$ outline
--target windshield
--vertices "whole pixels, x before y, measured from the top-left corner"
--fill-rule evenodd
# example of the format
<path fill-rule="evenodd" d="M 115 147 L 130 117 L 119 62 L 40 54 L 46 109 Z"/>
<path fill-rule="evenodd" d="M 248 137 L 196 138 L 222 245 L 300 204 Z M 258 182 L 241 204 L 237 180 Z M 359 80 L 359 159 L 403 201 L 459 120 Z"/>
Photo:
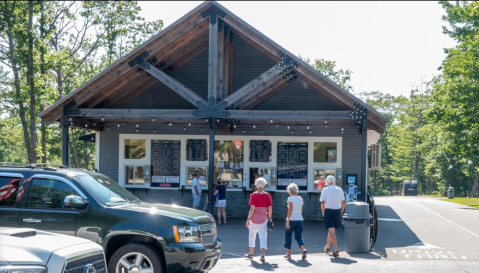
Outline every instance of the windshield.
<path fill-rule="evenodd" d="M 128 203 L 137 202 L 141 202 L 138 198 L 128 191 L 122 187 L 116 182 L 108 177 L 100 174 L 84 174 L 86 175 L 75 176 L 79 183 L 85 188 L 101 202 L 107 205 L 118 205 Z"/>

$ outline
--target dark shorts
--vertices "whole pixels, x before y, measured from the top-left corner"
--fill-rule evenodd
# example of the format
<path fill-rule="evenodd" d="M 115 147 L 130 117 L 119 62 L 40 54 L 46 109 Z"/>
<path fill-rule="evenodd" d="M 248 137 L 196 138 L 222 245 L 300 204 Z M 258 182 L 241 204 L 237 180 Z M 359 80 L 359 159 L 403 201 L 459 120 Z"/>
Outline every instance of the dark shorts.
<path fill-rule="evenodd" d="M 325 210 L 324 221 L 325 229 L 333 228 L 339 228 L 341 223 L 341 209 L 334 210 L 332 209 L 327 209 Z"/>

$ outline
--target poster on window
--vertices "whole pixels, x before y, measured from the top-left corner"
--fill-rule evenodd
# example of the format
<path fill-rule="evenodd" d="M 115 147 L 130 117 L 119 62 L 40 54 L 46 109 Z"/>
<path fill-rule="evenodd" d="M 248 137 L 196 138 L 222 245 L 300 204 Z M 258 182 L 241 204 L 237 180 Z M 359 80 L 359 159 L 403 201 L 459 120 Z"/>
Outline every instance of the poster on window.
<path fill-rule="evenodd" d="M 337 161 L 337 151 L 335 150 L 328 150 L 328 161 L 329 163 L 333 163 Z"/>
<path fill-rule="evenodd" d="M 282 188 L 282 186 L 287 186 L 291 183 L 297 183 L 300 190 L 307 190 L 308 168 L 308 143 L 278 143 L 277 156 L 278 189 Z"/>
<path fill-rule="evenodd" d="M 174 188 L 179 188 L 180 182 L 179 184 L 181 153 L 180 154 L 181 146 L 181 142 L 178 140 L 151 140 L 151 168 L 152 176 L 151 187 Z"/>

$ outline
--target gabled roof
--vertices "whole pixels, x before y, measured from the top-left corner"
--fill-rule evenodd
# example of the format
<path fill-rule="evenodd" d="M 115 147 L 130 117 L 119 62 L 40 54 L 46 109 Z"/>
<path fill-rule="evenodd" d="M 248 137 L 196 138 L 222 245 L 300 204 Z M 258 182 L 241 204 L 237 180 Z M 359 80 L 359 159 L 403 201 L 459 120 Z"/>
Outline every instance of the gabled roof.
<path fill-rule="evenodd" d="M 299 65 L 296 69 L 302 75 L 301 79 L 314 89 L 321 90 L 321 93 L 345 109 L 352 110 L 355 103 L 363 105 L 368 111 L 369 126 L 380 133 L 384 131 L 387 118 L 365 103 L 317 71 L 308 64 L 279 45 L 218 3 L 213 1 L 208 1 L 201 4 L 156 35 L 111 65 L 100 73 L 42 112 L 39 116 L 51 123 L 59 120 L 63 113 L 63 108 L 69 104 L 75 108 L 81 108 L 84 103 L 94 101 L 93 106 L 84 105 L 83 107 L 92 107 L 106 105 L 100 103 L 108 100 L 108 96 L 122 92 L 122 87 L 127 92 L 138 87 L 133 84 L 144 86 L 150 86 L 156 82 L 154 78 L 144 79 L 137 84 L 137 67 L 130 67 L 128 63 L 146 51 L 151 55 L 162 51 L 165 58 L 181 50 L 185 53 L 195 50 L 204 49 L 205 44 L 203 39 L 207 39 L 208 29 L 207 17 L 211 14 L 218 15 L 235 30 L 235 35 L 239 36 L 257 50 L 278 64 L 282 60 L 281 56 L 296 61 Z M 186 60 L 174 60 L 181 63 Z"/>

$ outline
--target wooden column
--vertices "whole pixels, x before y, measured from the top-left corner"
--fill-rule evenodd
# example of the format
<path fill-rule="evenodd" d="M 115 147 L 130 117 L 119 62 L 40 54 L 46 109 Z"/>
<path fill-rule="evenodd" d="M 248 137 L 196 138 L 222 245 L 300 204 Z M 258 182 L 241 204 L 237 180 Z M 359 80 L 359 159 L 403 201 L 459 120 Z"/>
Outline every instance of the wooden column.
<path fill-rule="evenodd" d="M 362 129 L 362 135 L 361 156 L 361 199 L 360 201 L 358 197 L 358 201 L 368 202 L 367 201 L 367 189 L 368 183 L 367 178 L 368 180 L 367 171 L 367 124 L 368 122 L 367 117 L 363 120 Z"/>
<path fill-rule="evenodd" d="M 215 133 L 214 118 L 210 118 L 208 119 L 209 129 L 209 138 L 208 149 L 209 147 L 208 154 L 208 182 L 207 180 L 208 186 L 208 194 L 207 199 L 212 198 L 213 194 L 214 169 L 214 151 L 215 137 Z M 213 212 L 213 202 L 211 199 L 208 204 L 208 210 L 207 208 L 208 213 L 212 214 Z"/>
<path fill-rule="evenodd" d="M 215 99 L 215 101 L 220 98 L 221 94 L 223 90 L 223 70 L 224 48 L 224 43 L 223 32 L 220 32 L 218 27 L 219 21 L 216 14 L 210 14 L 209 35 L 209 50 L 208 73 L 208 100 L 212 95 Z"/>
<path fill-rule="evenodd" d="M 69 127 L 66 116 L 62 116 L 61 120 L 62 128 L 62 165 L 67 166 L 68 168 L 69 158 Z"/>

